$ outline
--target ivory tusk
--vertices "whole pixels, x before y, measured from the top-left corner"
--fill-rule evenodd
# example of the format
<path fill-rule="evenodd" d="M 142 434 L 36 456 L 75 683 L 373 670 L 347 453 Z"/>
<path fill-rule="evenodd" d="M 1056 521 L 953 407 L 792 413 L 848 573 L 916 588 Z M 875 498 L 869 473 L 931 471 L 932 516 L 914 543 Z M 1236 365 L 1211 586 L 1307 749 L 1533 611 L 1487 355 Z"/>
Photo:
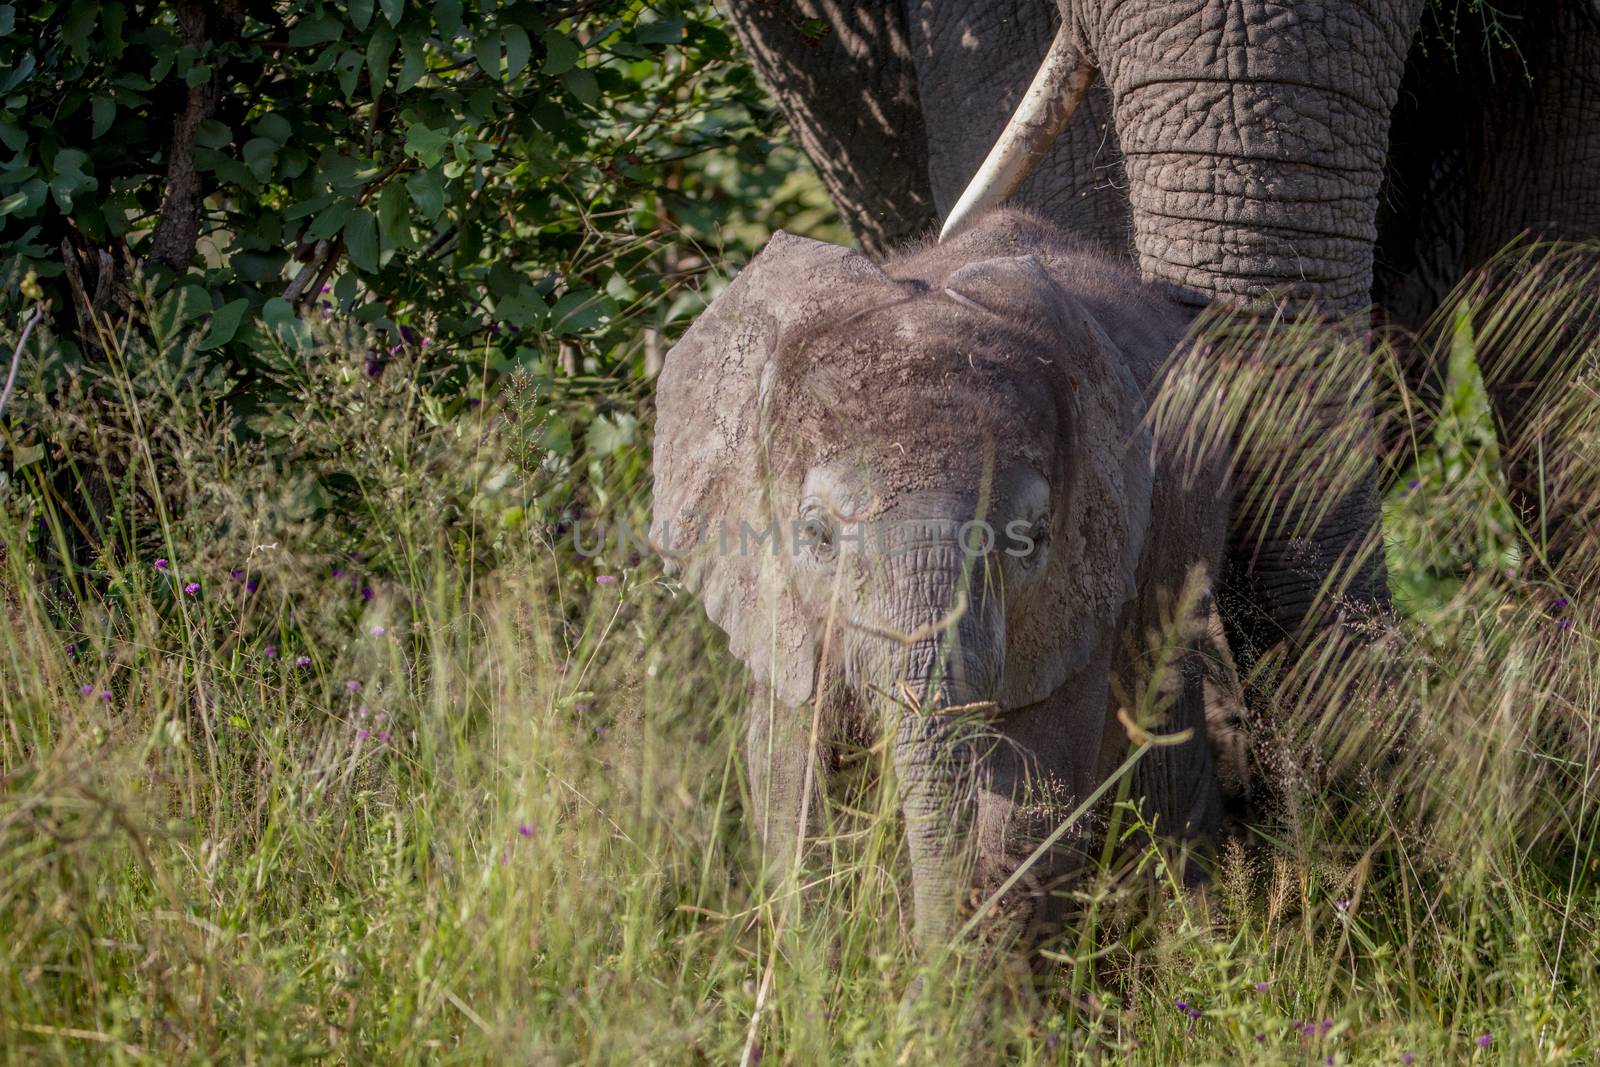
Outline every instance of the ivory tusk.
<path fill-rule="evenodd" d="M 981 167 L 945 221 L 939 237 L 944 241 L 981 213 L 1007 201 L 1045 155 L 1064 128 L 1094 80 L 1096 70 L 1080 58 L 1069 43 L 1067 27 L 1059 30 L 1024 96 Z"/>

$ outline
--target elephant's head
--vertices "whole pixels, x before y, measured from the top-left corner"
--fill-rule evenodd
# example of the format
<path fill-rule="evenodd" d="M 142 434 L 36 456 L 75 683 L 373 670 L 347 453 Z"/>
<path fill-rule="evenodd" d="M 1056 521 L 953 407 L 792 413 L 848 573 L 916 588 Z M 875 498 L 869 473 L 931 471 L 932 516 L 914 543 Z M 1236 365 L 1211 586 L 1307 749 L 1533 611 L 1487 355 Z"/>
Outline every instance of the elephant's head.
<path fill-rule="evenodd" d="M 1117 621 L 1130 600 L 1150 504 L 1149 444 L 1140 424 L 1144 397 L 1104 331 L 1033 256 L 964 258 L 959 243 L 932 268 L 897 277 L 848 249 L 778 233 L 670 352 L 659 380 L 655 455 L 655 537 L 758 680 L 790 708 L 808 701 L 823 678 L 847 687 L 859 707 L 886 709 L 885 695 L 905 697 L 907 685 L 922 714 L 903 717 L 896 760 L 911 778 L 907 815 L 932 814 L 956 786 L 954 708 L 989 703 L 1012 709 L 1043 700 L 1071 677 L 1103 676 Z M 923 870 L 917 878 L 918 927 L 937 929 L 949 888 Z M 913 822 L 913 853 L 939 847 L 917 839 Z"/>

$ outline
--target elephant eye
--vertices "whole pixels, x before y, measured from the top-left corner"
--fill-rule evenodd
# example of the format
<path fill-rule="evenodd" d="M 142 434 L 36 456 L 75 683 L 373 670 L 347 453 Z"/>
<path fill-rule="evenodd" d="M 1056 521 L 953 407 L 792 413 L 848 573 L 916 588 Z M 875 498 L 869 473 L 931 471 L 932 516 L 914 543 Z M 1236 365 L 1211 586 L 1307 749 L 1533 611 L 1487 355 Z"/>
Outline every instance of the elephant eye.
<path fill-rule="evenodd" d="M 831 561 L 837 553 L 837 537 L 832 523 L 819 504 L 808 503 L 802 511 L 797 532 L 797 546 L 805 548 L 819 561 Z"/>
<path fill-rule="evenodd" d="M 1051 537 L 1051 519 L 1047 513 L 1030 522 L 1015 520 L 1006 527 L 1006 555 L 1016 559 L 1025 567 L 1032 567 L 1042 559 Z"/>

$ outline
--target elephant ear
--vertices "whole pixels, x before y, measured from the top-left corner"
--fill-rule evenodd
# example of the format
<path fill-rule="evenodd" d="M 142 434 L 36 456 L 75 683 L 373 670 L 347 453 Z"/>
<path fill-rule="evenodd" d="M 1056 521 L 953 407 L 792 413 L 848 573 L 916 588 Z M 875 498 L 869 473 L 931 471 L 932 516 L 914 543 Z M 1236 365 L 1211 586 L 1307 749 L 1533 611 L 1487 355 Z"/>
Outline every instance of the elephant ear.
<path fill-rule="evenodd" d="M 759 400 L 764 381 L 786 333 L 836 319 L 890 282 L 874 263 L 851 249 L 777 232 L 668 353 L 657 383 L 652 542 L 689 589 L 699 595 L 709 618 L 728 634 L 730 650 L 785 704 L 800 705 L 812 696 L 817 659 L 817 637 L 789 585 L 779 537 L 758 544 L 754 536 L 776 521 L 767 487 Z"/>
<path fill-rule="evenodd" d="M 1043 573 L 1026 596 L 1007 603 L 1007 654 L 1000 702 L 1007 708 L 1023 707 L 1047 698 L 1110 646 L 1136 594 L 1136 577 L 1150 515 L 1152 495 L 1151 438 L 1143 419 L 1147 403 L 1130 359 L 1085 306 L 1057 281 L 1072 277 L 1050 259 L 1027 255 L 984 260 L 958 269 L 942 283 L 946 294 L 1015 323 L 1029 323 L 1048 362 L 1042 369 L 1057 400 L 1058 428 L 1056 467 L 1052 477 L 1052 540 Z"/>

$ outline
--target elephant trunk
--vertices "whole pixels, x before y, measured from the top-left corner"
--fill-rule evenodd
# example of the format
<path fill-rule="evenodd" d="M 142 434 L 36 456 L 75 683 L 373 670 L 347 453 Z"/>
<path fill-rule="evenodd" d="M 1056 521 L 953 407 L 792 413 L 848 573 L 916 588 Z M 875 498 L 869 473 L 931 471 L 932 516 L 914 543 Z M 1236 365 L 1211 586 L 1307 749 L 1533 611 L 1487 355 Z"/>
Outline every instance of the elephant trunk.
<path fill-rule="evenodd" d="M 967 556 L 957 543 L 915 537 L 900 547 L 890 568 L 883 608 L 901 639 L 877 646 L 893 680 L 893 753 L 913 866 L 915 923 L 919 938 L 930 947 L 949 939 L 962 901 L 972 883 L 973 838 L 984 758 L 985 721 L 993 710 L 1004 654 L 1004 622 L 998 599 L 983 590 L 984 559 Z"/>

